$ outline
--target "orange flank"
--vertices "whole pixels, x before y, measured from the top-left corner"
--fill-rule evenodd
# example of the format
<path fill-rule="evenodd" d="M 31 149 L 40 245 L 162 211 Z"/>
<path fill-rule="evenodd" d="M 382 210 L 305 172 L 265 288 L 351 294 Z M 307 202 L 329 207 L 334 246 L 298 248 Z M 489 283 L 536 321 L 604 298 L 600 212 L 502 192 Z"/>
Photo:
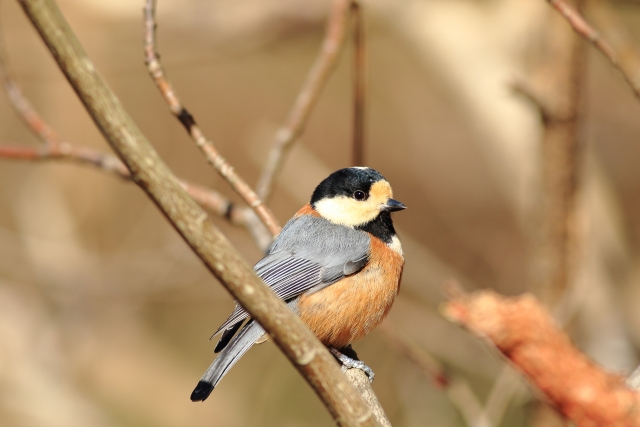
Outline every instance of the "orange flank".
<path fill-rule="evenodd" d="M 404 264 L 403 256 L 393 250 L 378 238 L 371 236 L 369 263 L 358 273 L 347 277 L 317 292 L 301 296 L 296 307 L 301 318 L 320 340 L 325 345 L 340 349 L 364 336 L 381 323 L 390 309 L 398 292 Z"/>

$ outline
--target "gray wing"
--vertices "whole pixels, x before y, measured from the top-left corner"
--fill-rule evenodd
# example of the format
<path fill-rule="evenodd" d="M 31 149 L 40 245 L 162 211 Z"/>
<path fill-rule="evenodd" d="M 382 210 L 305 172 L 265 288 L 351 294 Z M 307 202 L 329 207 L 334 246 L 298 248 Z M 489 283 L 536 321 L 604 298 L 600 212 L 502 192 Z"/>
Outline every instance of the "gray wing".
<path fill-rule="evenodd" d="M 316 291 L 362 269 L 368 261 L 369 237 L 366 233 L 347 227 L 334 224 L 320 217 L 306 215 L 290 220 L 285 226 L 270 248 L 268 254 L 254 266 L 255 271 L 276 294 L 280 298 L 287 301 L 296 297 L 309 290 Z M 237 303 L 235 309 L 214 335 L 223 330 L 227 329 L 248 317 L 248 313 Z"/>

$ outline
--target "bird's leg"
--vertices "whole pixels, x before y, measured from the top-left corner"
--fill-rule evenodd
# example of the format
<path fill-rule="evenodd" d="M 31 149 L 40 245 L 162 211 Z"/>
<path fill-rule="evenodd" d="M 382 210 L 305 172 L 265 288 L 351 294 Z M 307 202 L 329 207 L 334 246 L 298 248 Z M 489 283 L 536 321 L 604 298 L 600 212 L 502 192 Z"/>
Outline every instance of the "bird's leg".
<path fill-rule="evenodd" d="M 375 375 L 372 369 L 363 362 L 357 359 L 357 355 L 350 345 L 339 350 L 333 347 L 327 347 L 330 351 L 342 365 L 341 369 L 344 372 L 351 368 L 359 369 L 365 373 L 368 377 L 370 382 L 373 382 Z M 345 352 L 351 353 L 354 357 L 347 356 Z"/>

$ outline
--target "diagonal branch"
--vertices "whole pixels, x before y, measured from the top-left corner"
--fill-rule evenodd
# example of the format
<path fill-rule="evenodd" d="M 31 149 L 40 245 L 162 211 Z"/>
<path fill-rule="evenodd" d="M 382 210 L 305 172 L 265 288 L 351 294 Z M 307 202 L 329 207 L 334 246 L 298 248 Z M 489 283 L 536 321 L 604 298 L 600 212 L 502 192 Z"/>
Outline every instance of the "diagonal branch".
<path fill-rule="evenodd" d="M 263 200 L 268 201 L 272 192 L 275 178 L 282 166 L 284 158 L 296 140 L 302 133 L 312 110 L 316 103 L 322 90 L 335 66 L 339 54 L 344 41 L 351 0 L 333 0 L 329 19 L 327 25 L 324 39 L 319 53 L 307 76 L 306 80 L 294 103 L 284 123 L 277 132 L 273 141 L 272 147 L 257 186 L 257 193 Z"/>
<path fill-rule="evenodd" d="M 145 31 L 144 41 L 145 61 L 149 72 L 169 107 L 171 112 L 183 125 L 193 140 L 203 153 L 208 161 L 255 212 L 269 230 L 271 234 L 275 236 L 279 234 L 281 228 L 275 216 L 250 187 L 235 171 L 229 163 L 219 152 L 211 140 L 207 139 L 191 114 L 184 108 L 179 99 L 176 92 L 167 78 L 156 50 L 155 30 L 157 26 L 155 19 L 155 0 L 147 0 L 144 9 Z"/>
<path fill-rule="evenodd" d="M 342 426 L 373 426 L 378 425 L 369 407 L 341 372 L 332 356 L 294 313 L 273 294 L 208 218 L 206 214 L 184 191 L 177 180 L 126 112 L 115 95 L 109 88 L 98 73 L 53 0 L 18 0 L 99 129 L 130 171 L 134 182 L 149 196 L 196 254 L 225 287 L 251 314 L 259 322 L 319 396 L 338 424 Z"/>
<path fill-rule="evenodd" d="M 618 54 L 610 45 L 575 8 L 564 0 L 547 0 L 553 7 L 561 13 L 577 33 L 586 39 L 596 47 L 622 75 L 630 86 L 636 96 L 640 99 L 640 79 L 633 76 L 625 63 L 621 62 Z"/>

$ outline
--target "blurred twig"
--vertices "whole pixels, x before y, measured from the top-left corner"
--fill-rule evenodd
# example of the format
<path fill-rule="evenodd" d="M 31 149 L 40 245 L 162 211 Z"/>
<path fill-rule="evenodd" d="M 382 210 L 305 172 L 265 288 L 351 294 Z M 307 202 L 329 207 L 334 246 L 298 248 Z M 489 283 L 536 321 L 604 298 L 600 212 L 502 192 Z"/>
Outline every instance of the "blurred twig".
<path fill-rule="evenodd" d="M 490 341 L 534 384 L 546 395 L 560 412 L 578 426 L 640 426 L 640 413 L 636 410 L 640 404 L 640 395 L 626 387 L 622 378 L 604 371 L 573 346 L 569 339 L 555 324 L 549 313 L 530 295 L 514 298 L 503 297 L 491 291 L 483 291 L 455 298 L 443 306 L 442 311 L 446 318 L 467 328 L 477 335 Z"/>
<path fill-rule="evenodd" d="M 538 102 L 543 120 L 544 129 L 542 149 L 543 181 L 544 185 L 543 216 L 544 237 L 540 247 L 540 254 L 543 260 L 540 281 L 545 302 L 555 306 L 573 282 L 581 237 L 581 230 L 577 223 L 577 199 L 579 187 L 579 179 L 583 164 L 582 147 L 578 138 L 578 113 L 581 100 L 581 89 L 584 73 L 584 43 L 560 22 L 552 21 L 552 25 L 549 29 L 547 57 L 543 59 L 543 73 L 531 83 L 536 95 L 531 98 Z M 547 89 L 538 91 L 534 89 L 543 87 Z M 583 0 L 578 0 L 578 7 Z"/>
<path fill-rule="evenodd" d="M 612 65 L 618 69 L 624 78 L 631 87 L 635 94 L 640 100 L 640 78 L 638 78 L 638 70 L 633 66 L 629 66 L 631 62 L 637 65 L 637 52 L 634 56 L 627 55 L 620 57 L 612 47 L 602 37 L 571 4 L 564 0 L 546 0 L 565 17 L 575 31 L 594 45 L 609 61 Z"/>
<path fill-rule="evenodd" d="M 351 4 L 351 13 L 353 17 L 353 43 L 354 55 L 353 88 L 354 111 L 353 109 L 353 140 L 352 165 L 361 166 L 365 165 L 364 153 L 365 137 L 365 116 L 366 94 L 366 56 L 363 12 L 360 4 L 358 0 L 353 0 Z"/>
<path fill-rule="evenodd" d="M 335 66 L 338 55 L 343 45 L 350 7 L 351 0 L 333 0 L 324 38 L 320 51 L 308 74 L 305 82 L 295 101 L 293 106 L 284 123 L 277 132 L 257 186 L 257 193 L 264 201 L 268 201 L 271 195 L 275 178 L 283 163 L 284 158 L 295 141 L 302 133 L 312 110 L 315 105 L 324 86 Z"/>
<path fill-rule="evenodd" d="M 40 116 L 29 101 L 24 95 L 21 90 L 12 77 L 7 65 L 7 60 L 5 51 L 3 34 L 0 31 L 0 77 L 2 78 L 6 92 L 13 108 L 18 112 L 19 116 L 26 124 L 45 144 L 46 149 L 52 152 L 59 148 L 59 141 L 56 133 Z"/>
<path fill-rule="evenodd" d="M 613 10 L 609 1 L 596 2 L 596 7 L 593 15 L 597 23 L 610 41 L 617 59 L 617 67 L 623 75 L 625 79 L 632 87 L 636 96 L 640 96 L 640 53 L 634 41 L 618 18 Z M 635 3 L 640 5 L 639 0 Z"/>
<path fill-rule="evenodd" d="M 265 225 L 273 236 L 279 235 L 281 228 L 272 212 L 262 201 L 245 181 L 239 176 L 228 162 L 218 151 L 213 143 L 205 137 L 192 115 L 184 108 L 171 84 L 167 78 L 156 50 L 155 30 L 157 25 L 155 21 L 155 0 L 147 0 L 144 8 L 145 34 L 144 40 L 145 62 L 149 72 L 173 114 L 183 125 L 191 137 L 204 154 L 207 160 L 243 199 L 255 212 Z"/>
<path fill-rule="evenodd" d="M 490 425 L 499 426 L 518 385 L 518 379 L 516 374 L 510 366 L 505 365 L 494 383 L 485 404 L 483 414 L 484 418 Z"/>
<path fill-rule="evenodd" d="M 479 427 L 490 427 L 494 425 L 489 422 L 481 403 L 466 380 L 458 377 L 451 377 L 436 359 L 414 344 L 391 325 L 388 319 L 378 329 L 384 334 L 393 349 L 406 358 L 419 369 L 426 379 L 432 382 L 439 388 L 444 390 L 452 403 L 456 406 L 465 420 L 468 426 Z"/>

